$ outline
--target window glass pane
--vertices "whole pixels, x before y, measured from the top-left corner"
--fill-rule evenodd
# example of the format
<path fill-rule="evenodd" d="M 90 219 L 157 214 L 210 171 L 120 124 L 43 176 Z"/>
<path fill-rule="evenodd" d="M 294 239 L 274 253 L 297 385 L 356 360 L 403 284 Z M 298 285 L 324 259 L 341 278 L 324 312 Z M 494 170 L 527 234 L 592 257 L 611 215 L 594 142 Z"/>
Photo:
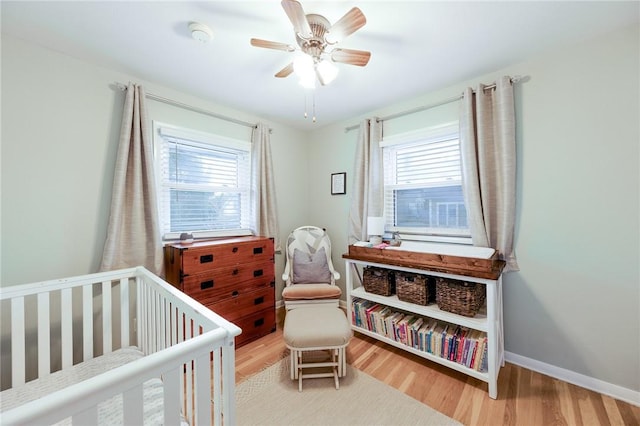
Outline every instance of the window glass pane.
<path fill-rule="evenodd" d="M 180 232 L 210 230 L 235 229 L 241 228 L 240 212 L 241 208 L 241 195 L 237 193 L 220 193 L 212 192 L 171 190 L 171 209 L 170 232 Z"/>
<path fill-rule="evenodd" d="M 396 203 L 395 227 L 442 228 L 467 228 L 467 218 L 461 185 L 441 187 L 395 190 L 394 195 Z"/>

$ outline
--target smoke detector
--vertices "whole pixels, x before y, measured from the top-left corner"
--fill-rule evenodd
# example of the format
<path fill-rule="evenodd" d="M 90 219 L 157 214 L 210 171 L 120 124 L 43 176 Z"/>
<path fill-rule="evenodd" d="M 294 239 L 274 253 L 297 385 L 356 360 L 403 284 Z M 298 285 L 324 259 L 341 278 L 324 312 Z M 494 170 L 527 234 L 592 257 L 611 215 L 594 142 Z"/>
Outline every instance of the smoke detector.
<path fill-rule="evenodd" d="M 196 22 L 191 22 L 189 25 L 189 29 L 191 32 L 191 37 L 201 43 L 205 44 L 211 41 L 213 37 L 213 33 L 211 29 L 207 25 Z"/>

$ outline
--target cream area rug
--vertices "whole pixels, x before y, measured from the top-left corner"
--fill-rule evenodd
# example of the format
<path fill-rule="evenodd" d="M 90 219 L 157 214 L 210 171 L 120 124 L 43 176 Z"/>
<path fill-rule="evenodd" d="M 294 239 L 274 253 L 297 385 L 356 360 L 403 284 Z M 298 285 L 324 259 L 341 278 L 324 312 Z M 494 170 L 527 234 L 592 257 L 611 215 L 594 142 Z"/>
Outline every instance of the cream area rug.
<path fill-rule="evenodd" d="M 239 384 L 236 389 L 237 413 L 237 425 L 368 425 L 462 425 L 460 423 L 372 377 L 347 365 L 347 376 L 340 379 L 339 390 L 335 389 L 333 378 L 303 379 L 303 392 L 298 392 L 298 381 L 290 379 L 288 357 Z"/>

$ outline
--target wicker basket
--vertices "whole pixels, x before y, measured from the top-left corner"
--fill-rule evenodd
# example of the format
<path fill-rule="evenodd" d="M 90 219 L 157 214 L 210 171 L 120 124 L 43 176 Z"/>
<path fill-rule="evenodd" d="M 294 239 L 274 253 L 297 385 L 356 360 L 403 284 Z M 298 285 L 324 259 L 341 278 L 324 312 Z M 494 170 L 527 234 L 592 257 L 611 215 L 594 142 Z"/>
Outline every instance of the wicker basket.
<path fill-rule="evenodd" d="M 395 282 L 394 271 L 386 269 L 374 267 L 365 267 L 363 273 L 363 286 L 367 292 L 384 296 L 390 296 L 395 293 Z"/>
<path fill-rule="evenodd" d="M 485 285 L 477 283 L 441 278 L 437 278 L 436 283 L 436 300 L 439 307 L 442 310 L 469 317 L 475 316 L 484 303 L 486 295 L 486 289 Z"/>
<path fill-rule="evenodd" d="M 435 301 L 435 282 L 433 278 L 425 275 L 398 271 L 395 273 L 396 279 L 396 291 L 399 300 L 420 305 L 426 305 Z"/>

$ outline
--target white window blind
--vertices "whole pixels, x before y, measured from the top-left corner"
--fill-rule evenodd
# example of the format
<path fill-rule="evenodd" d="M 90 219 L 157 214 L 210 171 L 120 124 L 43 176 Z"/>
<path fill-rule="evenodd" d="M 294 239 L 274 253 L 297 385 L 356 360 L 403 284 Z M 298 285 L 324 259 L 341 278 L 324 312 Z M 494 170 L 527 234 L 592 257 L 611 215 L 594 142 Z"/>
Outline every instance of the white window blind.
<path fill-rule="evenodd" d="M 250 143 L 241 141 L 235 141 L 211 135 L 160 127 L 159 132 L 159 145 L 156 150 L 158 157 L 161 226 L 166 239 L 184 232 L 196 234 L 211 231 L 229 231 L 249 229 L 250 209 Z"/>
<path fill-rule="evenodd" d="M 461 159 L 457 125 L 451 125 L 432 131 L 427 130 L 409 135 L 402 135 L 394 140 L 386 140 L 382 142 L 385 186 L 385 207 L 386 229 L 411 235 L 424 236 L 468 237 L 469 233 L 466 210 L 462 192 Z"/>

